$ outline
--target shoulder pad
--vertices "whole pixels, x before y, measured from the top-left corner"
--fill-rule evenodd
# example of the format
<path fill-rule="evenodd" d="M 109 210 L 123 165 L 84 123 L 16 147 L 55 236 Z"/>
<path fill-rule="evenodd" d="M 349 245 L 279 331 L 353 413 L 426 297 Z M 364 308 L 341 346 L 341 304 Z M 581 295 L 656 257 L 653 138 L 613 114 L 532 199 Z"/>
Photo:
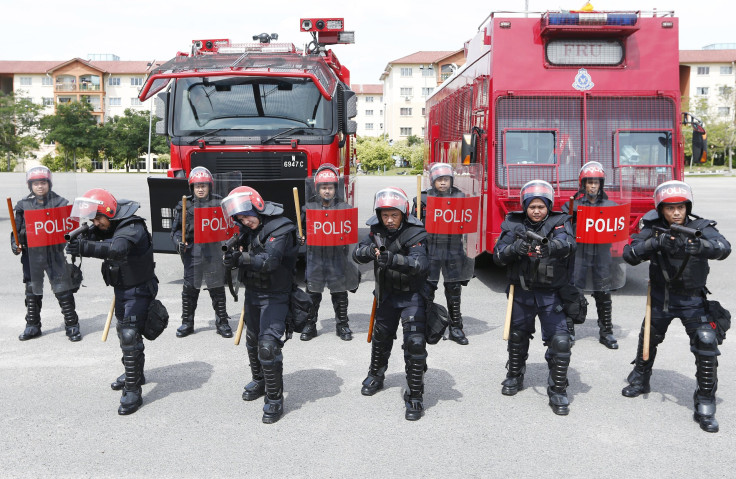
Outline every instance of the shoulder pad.
<path fill-rule="evenodd" d="M 401 246 L 407 246 L 418 242 L 424 240 L 427 236 L 426 231 L 420 222 L 420 226 L 409 226 L 403 231 L 400 234 L 397 242 L 401 244 Z"/>
<path fill-rule="evenodd" d="M 568 220 L 570 216 L 564 212 L 550 212 L 547 221 L 550 221 L 553 226 L 556 226 L 561 224 Z"/>
<path fill-rule="evenodd" d="M 502 230 L 513 232 L 520 226 L 524 227 L 523 226 L 523 216 L 524 216 L 522 212 L 509 212 L 506 216 L 501 226 Z"/>
<path fill-rule="evenodd" d="M 265 201 L 264 211 L 258 213 L 266 216 L 276 216 L 284 213 L 283 204 L 268 201 Z"/>
<path fill-rule="evenodd" d="M 695 218 L 689 222 L 687 226 L 696 229 L 701 230 L 707 227 L 713 227 L 717 225 L 717 221 L 710 220 L 696 216 Z"/>
<path fill-rule="evenodd" d="M 135 212 L 139 209 L 140 205 L 138 202 L 129 200 L 122 199 L 118 201 L 116 214 L 111 220 L 122 220 L 133 216 Z"/>
<path fill-rule="evenodd" d="M 366 225 L 368 226 L 372 226 L 379 225 L 379 221 L 376 215 L 374 214 L 366 221 Z"/>
<path fill-rule="evenodd" d="M 265 223 L 263 228 L 259 234 L 259 239 L 264 240 L 270 236 L 278 236 L 296 230 L 296 227 L 292 221 L 285 217 L 281 216 L 282 217 L 276 217 Z"/>
<path fill-rule="evenodd" d="M 643 221 L 648 223 L 652 223 L 658 220 L 659 219 L 659 215 L 656 209 L 653 209 L 649 211 L 642 217 Z"/>
<path fill-rule="evenodd" d="M 423 228 L 424 228 L 424 224 L 418 219 L 414 216 L 412 215 L 408 215 L 406 219 L 406 223 L 410 225 L 419 226 Z"/>

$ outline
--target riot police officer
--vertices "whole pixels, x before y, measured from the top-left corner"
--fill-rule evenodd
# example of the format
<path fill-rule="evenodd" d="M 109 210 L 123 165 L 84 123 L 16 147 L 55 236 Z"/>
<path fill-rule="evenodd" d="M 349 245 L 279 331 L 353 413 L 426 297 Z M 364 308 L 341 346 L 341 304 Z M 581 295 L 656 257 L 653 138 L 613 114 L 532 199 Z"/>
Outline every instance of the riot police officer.
<path fill-rule="evenodd" d="M 363 264 L 373 261 L 376 284 L 374 293 L 376 305 L 372 339 L 371 361 L 368 374 L 363 383 L 361 394 L 370 397 L 383 388 L 385 375 L 397 328 L 401 324 L 403 331 L 403 349 L 408 390 L 404 394 L 406 411 L 405 418 L 411 421 L 420 419 L 424 413 L 423 399 L 424 379 L 427 358 L 425 329 L 428 262 L 426 243 L 426 233 L 420 221 L 410 214 L 408 197 L 400 188 L 384 188 L 374 195 L 374 209 L 376 214 L 367 221 L 370 231 L 367 237 L 361 240 L 353 255 L 356 262 Z"/>
<path fill-rule="evenodd" d="M 225 216 L 231 216 L 240 226 L 238 249 L 229 251 L 224 256 L 224 265 L 229 268 L 239 268 L 241 281 L 245 286 L 246 330 L 246 345 L 252 377 L 252 381 L 246 385 L 242 396 L 244 401 L 253 401 L 265 395 L 262 421 L 268 424 L 277 422 L 283 414 L 283 360 L 282 349 L 291 292 L 294 279 L 297 251 L 296 228 L 292 221 L 283 216 L 283 208 L 280 204 L 264 201 L 258 191 L 246 186 L 241 186 L 233 190 L 221 203 Z"/>
<path fill-rule="evenodd" d="M 305 279 L 308 291 L 315 306 L 315 316 L 308 321 L 300 337 L 301 341 L 308 341 L 317 336 L 316 315 L 322 299 L 322 292 L 326 286 L 329 289 L 336 318 L 336 335 L 346 341 L 352 340 L 352 332 L 349 327 L 348 310 L 348 291 L 355 292 L 361 280 L 357 266 L 351 259 L 350 244 L 344 244 L 325 246 L 315 246 L 307 244 Z M 309 188 L 308 201 L 302 209 L 303 224 L 307 211 L 342 210 L 353 208 L 344 201 L 344 187 L 340 188 L 339 170 L 330 164 L 322 164 L 313 176 L 313 187 Z"/>
<path fill-rule="evenodd" d="M 507 266 L 508 283 L 515 285 L 508 349 L 507 375 L 502 384 L 502 394 L 511 396 L 522 390 L 530 339 L 535 331 L 534 318 L 539 315 L 542 332 L 542 338 L 547 348 L 545 355 L 549 368 L 548 387 L 549 404 L 555 414 L 566 416 L 569 412 L 569 403 L 566 391 L 572 343 L 559 291 L 568 282 L 567 257 L 575 251 L 574 235 L 567 214 L 552 211 L 555 191 L 550 184 L 541 180 L 532 180 L 523 186 L 520 192 L 520 199 L 523 212 L 510 212 L 501 226 L 501 234 L 494 249 L 494 261 L 501 266 Z"/>
<path fill-rule="evenodd" d="M 15 219 L 18 231 L 20 244 L 16 245 L 15 238 L 11 235 L 11 249 L 15 255 L 21 255 L 23 274 L 23 281 L 25 285 L 26 327 L 18 339 L 23 341 L 38 337 L 42 334 L 40 313 L 42 305 L 44 272 L 46 273 L 63 315 L 66 335 L 70 341 L 75 342 L 82 340 L 75 304 L 74 294 L 81 284 L 81 272 L 78 267 L 66 261 L 63 242 L 46 246 L 38 246 L 29 248 L 25 217 L 27 212 L 35 210 L 50 210 L 68 205 L 68 201 L 52 190 L 52 173 L 45 165 L 30 168 L 26 174 L 26 182 L 30 191 L 29 195 L 15 205 Z"/>
<path fill-rule="evenodd" d="M 79 237 L 69 242 L 66 250 L 68 254 L 102 259 L 102 274 L 105 284 L 114 287 L 116 327 L 122 353 L 122 360 L 125 372 L 110 385 L 113 390 L 122 390 L 118 414 L 123 415 L 134 413 L 142 404 L 142 386 L 145 382 L 144 371 L 145 354 L 142 335 L 149 313 L 149 307 L 158 292 L 158 280 L 154 271 L 153 248 L 152 239 L 144 219 L 134 214 L 140 206 L 136 201 L 118 200 L 106 189 L 96 188 L 85 193 L 83 197 L 75 199 L 71 216 L 80 220 L 91 219 L 94 225 L 85 238 Z"/>
<path fill-rule="evenodd" d="M 220 257 L 221 251 L 219 243 L 210 248 L 207 244 L 194 244 L 195 208 L 219 207 L 222 197 L 214 192 L 215 183 L 212 175 L 208 169 L 200 166 L 192 169 L 188 179 L 191 195 L 187 197 L 186 222 L 186 237 L 182 239 L 182 215 L 183 205 L 181 200 L 176 206 L 172 223 L 171 237 L 184 266 L 184 279 L 182 291 L 182 324 L 176 331 L 176 337 L 186 337 L 194 332 L 194 315 L 197 305 L 201 286 L 213 277 L 214 285 L 206 284 L 216 316 L 216 332 L 224 338 L 231 338 L 233 334 L 229 322 L 229 316 L 227 312 L 227 302 L 224 284 L 224 271 L 221 266 Z M 206 274 L 211 272 L 220 274 Z"/>
<path fill-rule="evenodd" d="M 463 320 L 461 310 L 461 301 L 462 287 L 467 286 L 469 279 L 473 275 L 474 260 L 466 255 L 463 245 L 463 235 L 451 234 L 428 234 L 429 268 L 429 281 L 432 286 L 429 301 L 434 301 L 434 295 L 438 285 L 440 272 L 442 272 L 444 289 L 450 321 L 448 338 L 461 345 L 467 345 L 469 342 L 463 330 Z M 458 198 L 466 197 L 464 193 L 454 185 L 454 173 L 451 165 L 444 163 L 435 163 L 430 167 L 429 176 L 431 187 L 421 194 L 422 222 L 426 223 L 428 197 Z M 417 198 L 413 199 L 412 214 L 416 216 Z"/>
<path fill-rule="evenodd" d="M 706 302 L 706 283 L 709 270 L 708 260 L 723 260 L 730 254 L 731 246 L 715 227 L 716 222 L 692 214 L 693 198 L 691 188 L 682 181 L 668 181 L 658 186 L 654 193 L 655 209 L 644 215 L 641 232 L 633 236 L 631 245 L 624 248 L 624 259 L 630 264 L 635 265 L 648 260 L 651 291 L 651 327 L 648 359 L 644 360 L 644 325 L 641 331 L 633 370 L 627 378 L 629 385 L 623 388 L 622 393 L 625 397 L 634 397 L 650 392 L 650 379 L 658 345 L 663 341 L 669 326 L 674 318 L 680 318 L 690 339 L 690 348 L 695 356 L 697 388 L 694 393 L 694 418 L 705 432 L 716 432 L 720 429 L 715 417 L 716 407 L 717 371 L 720 339 L 717 330 L 720 319 L 715 316 L 717 302 Z M 672 231 L 677 225 L 690 228 L 690 234 Z"/>
<path fill-rule="evenodd" d="M 611 290 L 621 286 L 615 278 L 615 268 L 612 267 L 611 244 L 586 244 L 578 243 L 572 264 L 573 276 L 573 284 L 584 291 L 592 289 L 598 315 L 599 335 L 599 342 L 610 349 L 618 349 L 618 343 L 613 335 Z M 565 203 L 562 208 L 563 212 L 573 214 L 573 231 L 576 226 L 576 213 L 579 206 L 586 206 L 607 207 L 616 205 L 608 196 L 604 190 L 605 180 L 605 173 L 600 163 L 592 161 L 585 164 L 581 169 L 579 175 L 579 190 L 574 197 L 573 212 L 569 213 L 569 204 Z"/>

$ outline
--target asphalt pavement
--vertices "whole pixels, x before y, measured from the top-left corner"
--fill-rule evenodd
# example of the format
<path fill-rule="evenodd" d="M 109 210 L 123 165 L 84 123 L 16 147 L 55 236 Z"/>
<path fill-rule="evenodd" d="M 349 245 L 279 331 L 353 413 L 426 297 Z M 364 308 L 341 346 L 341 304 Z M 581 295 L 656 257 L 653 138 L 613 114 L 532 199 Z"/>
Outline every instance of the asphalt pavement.
<path fill-rule="evenodd" d="M 160 282 L 159 297 L 171 313 L 170 327 L 155 342 L 146 342 L 146 379 L 141 410 L 130 416 L 117 415 L 120 393 L 109 389 L 109 383 L 123 371 L 114 329 L 106 343 L 100 339 L 113 291 L 101 281 L 99 259 L 83 259 L 84 285 L 76 296 L 83 340 L 73 344 L 66 339 L 59 307 L 47 284 L 42 309 L 43 336 L 21 343 L 17 338 L 24 328 L 24 293 L 20 263 L 7 246 L 0 263 L 2 314 L 0 318 L 0 477 L 366 477 L 732 477 L 736 444 L 736 332 L 730 331 L 719 356 L 718 419 L 722 431 L 714 435 L 702 432 L 692 418 L 695 365 L 687 336 L 678 321 L 673 323 L 657 355 L 649 394 L 631 400 L 620 395 L 634 357 L 646 300 L 647 264 L 629 268 L 626 286 L 613 294 L 613 322 L 620 349 L 611 351 L 599 344 L 594 306 L 585 325 L 578 326 L 569 375 L 570 415 L 556 417 L 547 404 L 547 369 L 542 342 L 537 334 L 530 347 L 524 390 L 512 398 L 500 395 L 507 355 L 502 333 L 506 301 L 504 272 L 493 266 L 480 267 L 464 292 L 462 309 L 470 345 L 464 347 L 447 340 L 430 347 L 425 384 L 426 416 L 417 422 L 404 421 L 404 367 L 400 341 L 395 342 L 383 392 L 364 398 L 359 391 L 369 365 L 370 347 L 366 341 L 373 283 L 373 271 L 363 267 L 363 281 L 357 293 L 350 295 L 349 316 L 355 339 L 348 343 L 337 338 L 330 300 L 323 301 L 317 337 L 308 343 L 293 337 L 284 347 L 285 415 L 276 425 L 261 424 L 262 401 L 242 402 L 241 393 L 250 376 L 245 348 L 215 334 L 215 318 L 206 293 L 201 295 L 195 321 L 195 334 L 181 340 L 174 335 L 181 313 L 182 265 L 178 255 L 156 255 L 156 272 Z M 697 214 L 717 220 L 724 236 L 736 243 L 735 177 L 691 178 Z M 150 217 L 145 174 L 94 174 L 56 175 L 57 184 L 80 193 L 94 187 L 105 187 L 118 197 L 141 201 L 141 216 Z M 361 223 L 371 214 L 373 192 L 387 185 L 401 186 L 414 197 L 414 177 L 359 176 L 356 182 Z M 708 287 L 726 308 L 736 312 L 733 283 L 734 256 L 722 262 L 712 262 Z M 22 174 L 1 173 L 2 191 L 16 203 L 27 191 Z M 11 229 L 7 211 L 0 212 L 0 236 L 8 239 Z M 234 330 L 242 305 L 228 302 Z"/>

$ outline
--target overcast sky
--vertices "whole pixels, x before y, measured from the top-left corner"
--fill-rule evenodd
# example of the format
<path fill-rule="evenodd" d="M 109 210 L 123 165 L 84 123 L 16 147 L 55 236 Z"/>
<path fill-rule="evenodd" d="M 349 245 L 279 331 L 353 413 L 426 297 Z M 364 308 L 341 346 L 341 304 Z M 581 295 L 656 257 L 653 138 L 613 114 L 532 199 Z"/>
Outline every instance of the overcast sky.
<path fill-rule="evenodd" d="M 66 60 L 76 57 L 87 58 L 88 54 L 109 53 L 118 55 L 121 60 L 168 60 L 178 51 L 190 51 L 192 39 L 228 38 L 235 42 L 250 42 L 253 34 L 278 32 L 281 40 L 301 46 L 311 40 L 308 34 L 299 32 L 299 18 L 304 17 L 344 17 L 346 30 L 355 30 L 356 45 L 334 45 L 335 54 L 351 71 L 351 83 L 379 83 L 380 74 L 388 62 L 421 50 L 453 50 L 462 48 L 463 42 L 473 37 L 484 19 L 493 11 L 524 11 L 525 0 L 364 0 L 265 1 L 251 0 L 178 0 L 168 1 L 146 0 L 68 2 L 43 0 L 29 2 L 2 0 L 2 15 L 0 60 Z M 733 25 L 736 8 L 730 0 L 659 0 L 662 2 L 621 0 L 592 1 L 596 10 L 611 10 L 674 11 L 680 19 L 680 49 L 699 49 L 708 44 L 736 42 Z M 584 0 L 528 0 L 529 11 L 580 9 Z"/>

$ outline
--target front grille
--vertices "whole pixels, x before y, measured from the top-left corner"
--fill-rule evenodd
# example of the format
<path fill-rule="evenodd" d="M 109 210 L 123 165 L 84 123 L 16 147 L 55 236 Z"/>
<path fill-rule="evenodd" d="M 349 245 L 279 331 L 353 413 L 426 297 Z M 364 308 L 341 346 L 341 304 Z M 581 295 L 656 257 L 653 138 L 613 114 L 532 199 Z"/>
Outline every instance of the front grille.
<path fill-rule="evenodd" d="M 288 152 L 266 152 L 262 151 L 250 152 L 196 152 L 191 153 L 191 167 L 202 166 L 207 168 L 214 173 L 224 173 L 237 171 L 241 172 L 243 180 L 274 180 L 290 178 L 306 178 L 307 155 L 299 152 L 292 153 Z"/>

